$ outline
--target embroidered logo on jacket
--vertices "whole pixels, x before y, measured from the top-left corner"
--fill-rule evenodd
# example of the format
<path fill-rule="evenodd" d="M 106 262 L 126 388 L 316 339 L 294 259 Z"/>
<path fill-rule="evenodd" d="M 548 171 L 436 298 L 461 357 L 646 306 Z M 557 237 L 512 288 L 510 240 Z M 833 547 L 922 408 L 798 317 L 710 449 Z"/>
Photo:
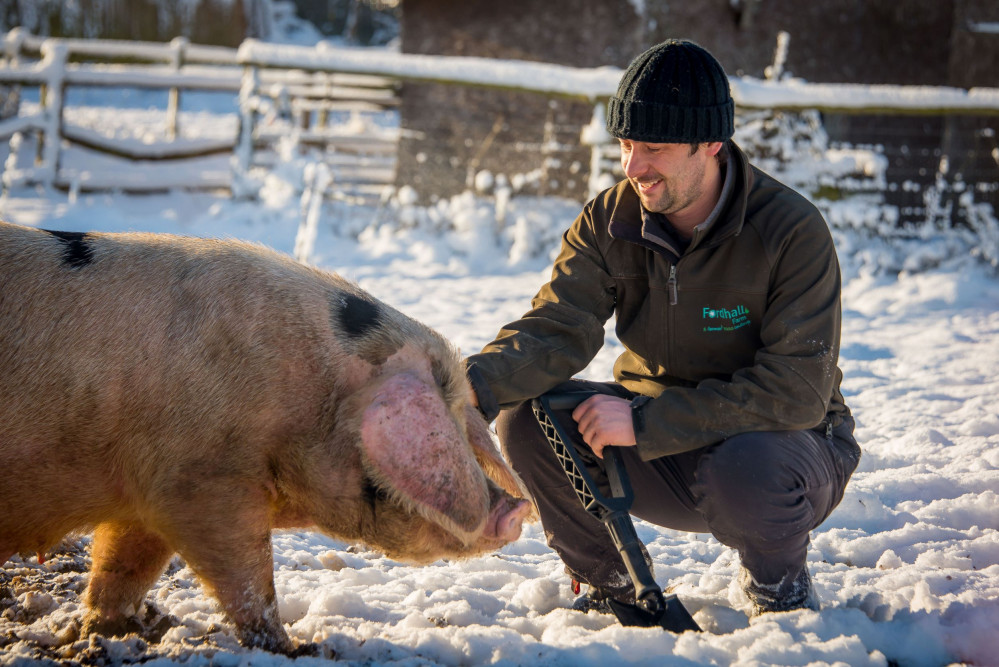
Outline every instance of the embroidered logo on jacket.
<path fill-rule="evenodd" d="M 733 331 L 749 325 L 751 321 L 749 318 L 749 311 L 747 307 L 743 305 L 739 305 L 732 309 L 716 309 L 708 307 L 704 307 L 702 311 L 702 320 L 705 321 L 701 332 Z"/>

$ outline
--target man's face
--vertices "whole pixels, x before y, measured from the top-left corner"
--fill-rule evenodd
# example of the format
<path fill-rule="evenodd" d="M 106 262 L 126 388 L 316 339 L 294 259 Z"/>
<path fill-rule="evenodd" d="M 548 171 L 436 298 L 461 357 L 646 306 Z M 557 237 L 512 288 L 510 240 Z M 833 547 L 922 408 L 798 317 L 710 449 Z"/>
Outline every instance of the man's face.
<path fill-rule="evenodd" d="M 625 173 L 647 210 L 668 215 L 683 211 L 703 197 L 711 184 L 706 177 L 708 160 L 713 160 L 720 144 L 702 144 L 693 152 L 690 144 L 652 143 L 620 139 L 622 165 Z"/>

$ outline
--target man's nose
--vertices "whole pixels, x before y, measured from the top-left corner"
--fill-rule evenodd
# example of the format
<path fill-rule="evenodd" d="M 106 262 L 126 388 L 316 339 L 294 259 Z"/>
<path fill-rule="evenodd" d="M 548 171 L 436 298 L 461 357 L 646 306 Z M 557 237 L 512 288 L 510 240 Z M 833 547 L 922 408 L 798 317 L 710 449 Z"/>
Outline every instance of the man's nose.
<path fill-rule="evenodd" d="M 625 175 L 629 178 L 636 178 L 643 175 L 647 170 L 647 161 L 639 149 L 633 149 L 627 152 L 622 152 L 621 162 Z"/>

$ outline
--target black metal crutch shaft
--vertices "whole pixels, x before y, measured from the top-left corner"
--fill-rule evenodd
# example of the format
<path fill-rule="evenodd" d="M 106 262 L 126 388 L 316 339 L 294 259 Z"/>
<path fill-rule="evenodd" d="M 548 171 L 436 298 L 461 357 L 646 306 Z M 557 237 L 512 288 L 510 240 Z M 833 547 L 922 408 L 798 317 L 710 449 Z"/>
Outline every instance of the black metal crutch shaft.
<path fill-rule="evenodd" d="M 604 462 L 611 494 L 606 496 L 594 481 L 568 435 L 554 415 L 554 411 L 572 409 L 596 392 L 587 391 L 544 394 L 532 402 L 533 411 L 547 438 L 585 510 L 606 526 L 634 584 L 637 613 L 623 617 L 619 606 L 612 606 L 622 623 L 648 626 L 657 625 L 674 632 L 700 629 L 675 595 L 663 596 L 661 589 L 655 581 L 647 562 L 629 512 L 633 501 L 633 493 L 625 469 L 619 448 L 611 446 L 604 448 Z"/>

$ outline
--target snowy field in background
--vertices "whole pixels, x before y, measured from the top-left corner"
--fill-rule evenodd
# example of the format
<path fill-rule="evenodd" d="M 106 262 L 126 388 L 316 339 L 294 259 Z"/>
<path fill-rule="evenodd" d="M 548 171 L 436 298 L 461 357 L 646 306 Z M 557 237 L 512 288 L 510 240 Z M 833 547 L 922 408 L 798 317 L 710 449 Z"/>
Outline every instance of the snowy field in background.
<path fill-rule="evenodd" d="M 675 636 L 657 630 L 621 628 L 612 618 L 571 612 L 569 584 L 539 525 L 528 526 L 521 540 L 485 557 L 413 568 L 313 532 L 282 532 L 274 534 L 275 574 L 283 621 L 295 641 L 318 643 L 346 665 L 456 665 L 756 664 L 941 665 L 951 663 L 996 664 L 999 625 L 999 278 L 978 259 L 967 235 L 926 230 L 920 239 L 886 241 L 875 232 L 891 229 L 880 208 L 858 197 L 827 207 L 844 269 L 843 390 L 856 415 L 863 458 L 839 508 L 814 534 L 809 562 L 824 609 L 748 618 L 731 582 L 738 568 L 735 554 L 707 535 L 686 534 L 639 522 L 638 531 L 655 559 L 659 583 L 674 588 L 706 633 Z M 403 192 L 374 209 L 329 202 L 323 207 L 311 262 L 355 280 L 370 293 L 444 333 L 467 353 L 476 352 L 505 323 L 521 315 L 545 278 L 561 232 L 578 213 L 581 202 L 516 196 L 498 208 L 496 196 L 467 194 L 419 208 Z M 147 664 L 279 665 L 288 659 L 238 647 L 229 625 L 183 562 L 176 558 L 147 598 L 172 619 L 161 640 L 109 639 L 58 646 L 80 610 L 87 538 L 68 541 L 45 565 L 16 557 L 0 567 L 0 581 L 10 584 L 16 598 L 0 601 L 0 663 L 25 664 L 44 659 L 112 664 L 148 660 Z M 302 164 L 280 164 L 255 201 L 177 192 L 165 195 L 73 194 L 19 188 L 0 198 L 0 217 L 10 222 L 61 230 L 138 230 L 249 239 L 291 254 L 302 212 L 297 190 Z M 820 142 L 808 148 L 815 159 L 782 179 L 795 183 L 865 168 L 875 157 L 829 150 Z M 619 346 L 609 325 L 607 345 L 583 376 L 607 380 Z M 116 111 L 113 134 L 141 136 L 141 121 Z M 318 664 L 322 658 L 300 658 L 298 664 Z"/>

